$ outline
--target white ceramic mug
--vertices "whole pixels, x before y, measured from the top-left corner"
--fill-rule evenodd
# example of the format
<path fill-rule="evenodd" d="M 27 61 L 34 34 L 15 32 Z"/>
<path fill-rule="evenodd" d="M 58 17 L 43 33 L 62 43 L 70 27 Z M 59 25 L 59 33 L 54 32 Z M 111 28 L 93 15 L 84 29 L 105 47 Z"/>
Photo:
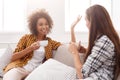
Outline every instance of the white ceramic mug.
<path fill-rule="evenodd" d="M 40 46 L 41 47 L 34 51 L 44 51 L 44 47 L 47 46 L 48 42 L 48 40 L 42 40 L 44 41 L 39 41 Z"/>
<path fill-rule="evenodd" d="M 41 44 L 39 45 L 43 47 L 47 46 L 48 42 L 48 40 L 44 40 L 39 42 Z"/>

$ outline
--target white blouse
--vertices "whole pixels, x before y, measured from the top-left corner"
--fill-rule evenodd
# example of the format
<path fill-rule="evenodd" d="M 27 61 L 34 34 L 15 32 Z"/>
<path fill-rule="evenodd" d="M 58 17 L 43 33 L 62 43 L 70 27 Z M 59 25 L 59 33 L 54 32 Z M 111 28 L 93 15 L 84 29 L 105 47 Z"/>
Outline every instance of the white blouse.
<path fill-rule="evenodd" d="M 32 71 L 36 68 L 41 64 L 42 64 L 42 62 L 45 56 L 45 51 L 44 47 L 40 47 L 40 48 L 36 50 L 33 52 L 33 56 L 31 60 L 29 60 L 27 64 L 24 66 L 23 65 L 24 70 L 25 68 L 26 70 L 31 72 Z"/>

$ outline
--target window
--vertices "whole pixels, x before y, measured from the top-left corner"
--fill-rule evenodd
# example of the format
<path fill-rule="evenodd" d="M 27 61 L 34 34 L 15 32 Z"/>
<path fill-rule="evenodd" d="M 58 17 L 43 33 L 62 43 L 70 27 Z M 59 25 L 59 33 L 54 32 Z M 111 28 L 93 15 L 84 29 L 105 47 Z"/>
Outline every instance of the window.
<path fill-rule="evenodd" d="M 81 15 L 82 17 L 81 21 L 76 25 L 75 30 L 76 31 L 87 32 L 88 30 L 86 26 L 85 20 L 84 16 L 85 18 L 85 11 L 90 5 L 99 4 L 103 6 L 107 9 L 111 16 L 112 16 L 111 9 L 112 9 L 111 6 L 112 6 L 111 2 L 112 4 L 111 0 L 65 0 L 65 30 L 66 32 L 70 31 L 70 27 L 73 21 L 75 21 L 78 15 Z"/>
<path fill-rule="evenodd" d="M 0 0 L 0 32 L 21 32 L 25 31 L 26 21 L 25 23 L 26 18 L 25 20 L 26 16 L 26 1 L 24 0 Z"/>
<path fill-rule="evenodd" d="M 2 13 L 3 7 L 2 0 L 0 0 L 0 32 L 2 29 Z"/>

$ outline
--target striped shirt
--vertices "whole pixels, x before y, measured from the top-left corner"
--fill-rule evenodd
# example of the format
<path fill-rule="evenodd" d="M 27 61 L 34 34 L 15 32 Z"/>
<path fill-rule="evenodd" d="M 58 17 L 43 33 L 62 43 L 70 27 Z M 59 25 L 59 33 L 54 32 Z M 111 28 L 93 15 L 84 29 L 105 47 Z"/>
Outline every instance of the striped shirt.
<path fill-rule="evenodd" d="M 100 38 L 95 41 L 95 45 L 93 47 L 91 51 L 91 53 L 88 57 L 86 61 L 83 66 L 82 70 L 83 76 L 84 79 L 86 80 L 86 78 L 88 78 L 87 80 L 91 78 L 91 80 L 113 80 L 114 76 L 113 72 L 114 74 L 115 59 L 115 48 L 113 42 L 105 35 L 101 36 Z"/>

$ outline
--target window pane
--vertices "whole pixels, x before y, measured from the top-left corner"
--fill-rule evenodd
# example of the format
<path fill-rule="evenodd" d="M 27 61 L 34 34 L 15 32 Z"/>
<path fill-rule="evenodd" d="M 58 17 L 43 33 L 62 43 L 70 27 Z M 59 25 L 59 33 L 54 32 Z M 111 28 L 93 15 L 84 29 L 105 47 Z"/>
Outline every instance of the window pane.
<path fill-rule="evenodd" d="M 20 31 L 24 31 L 25 27 L 25 7 L 26 3 L 25 0 L 4 0 L 4 31 L 7 32 L 5 31 L 9 32 L 13 32 L 12 31 L 16 32 Z"/>
<path fill-rule="evenodd" d="M 65 22 L 66 20 L 65 25 L 66 23 L 65 27 L 65 31 L 70 31 L 70 27 L 73 22 L 74 21 L 75 21 L 78 15 L 81 15 L 82 17 L 81 21 L 77 24 L 75 30 L 78 31 L 87 31 L 85 20 L 84 16 L 85 18 L 85 11 L 89 6 L 90 5 L 89 2 L 90 4 L 89 0 L 69 0 L 66 4 L 69 4 L 67 6 L 69 7 L 65 9 L 67 10 L 66 11 L 68 12 L 65 12 L 69 14 L 65 14 L 70 16 L 66 17 L 66 18 Z M 68 8 L 69 10 L 67 11 Z"/>
<path fill-rule="evenodd" d="M 3 5 L 2 0 L 0 0 L 0 31 L 2 31 L 2 22 L 3 24 L 2 19 L 2 12 L 3 7 L 2 3 Z"/>

